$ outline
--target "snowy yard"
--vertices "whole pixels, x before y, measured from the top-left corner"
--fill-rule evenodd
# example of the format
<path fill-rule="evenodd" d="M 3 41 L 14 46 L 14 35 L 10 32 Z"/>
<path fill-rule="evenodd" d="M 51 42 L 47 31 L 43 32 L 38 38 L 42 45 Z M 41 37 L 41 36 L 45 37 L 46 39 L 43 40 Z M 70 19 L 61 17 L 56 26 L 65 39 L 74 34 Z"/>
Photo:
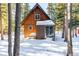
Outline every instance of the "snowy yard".
<path fill-rule="evenodd" d="M 67 48 L 67 44 L 68 43 L 64 42 L 64 38 L 63 40 L 60 35 L 62 34 L 60 33 L 56 33 L 56 41 L 51 41 L 51 38 L 48 38 L 44 40 L 40 40 L 30 39 L 24 39 L 21 35 L 20 48 L 20 55 L 23 56 L 65 56 L 66 54 Z M 6 40 L 0 40 L 0 56 L 7 56 L 8 54 L 8 41 L 6 39 L 8 38 L 5 36 L 4 35 L 5 39 Z M 79 37 L 74 37 L 73 40 L 73 52 L 74 56 L 79 56 Z"/>

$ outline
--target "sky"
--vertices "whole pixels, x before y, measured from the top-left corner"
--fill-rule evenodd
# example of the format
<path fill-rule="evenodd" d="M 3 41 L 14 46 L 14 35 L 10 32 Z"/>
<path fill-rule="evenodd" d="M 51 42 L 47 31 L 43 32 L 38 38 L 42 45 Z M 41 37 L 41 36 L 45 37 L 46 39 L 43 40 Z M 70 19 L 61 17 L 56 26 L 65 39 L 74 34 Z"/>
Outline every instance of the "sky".
<path fill-rule="evenodd" d="M 48 3 L 39 3 L 39 4 L 43 9 L 47 14 L 47 9 L 46 11 Z M 31 9 L 34 7 L 35 3 L 31 3 L 29 4 Z"/>

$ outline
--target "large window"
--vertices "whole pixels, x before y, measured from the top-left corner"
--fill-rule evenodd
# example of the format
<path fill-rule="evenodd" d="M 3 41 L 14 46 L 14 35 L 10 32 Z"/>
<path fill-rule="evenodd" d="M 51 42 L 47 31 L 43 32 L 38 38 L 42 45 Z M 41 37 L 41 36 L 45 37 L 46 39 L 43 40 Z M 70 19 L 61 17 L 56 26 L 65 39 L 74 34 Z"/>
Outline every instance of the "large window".
<path fill-rule="evenodd" d="M 49 27 L 47 25 L 46 30 L 46 36 L 49 35 Z"/>
<path fill-rule="evenodd" d="M 46 36 L 52 35 L 53 31 L 53 26 L 46 26 Z"/>
<path fill-rule="evenodd" d="M 35 17 L 35 20 L 40 20 L 40 14 L 36 13 L 34 17 Z"/>
<path fill-rule="evenodd" d="M 53 32 L 53 28 L 54 27 L 50 26 L 50 34 L 54 33 Z"/>

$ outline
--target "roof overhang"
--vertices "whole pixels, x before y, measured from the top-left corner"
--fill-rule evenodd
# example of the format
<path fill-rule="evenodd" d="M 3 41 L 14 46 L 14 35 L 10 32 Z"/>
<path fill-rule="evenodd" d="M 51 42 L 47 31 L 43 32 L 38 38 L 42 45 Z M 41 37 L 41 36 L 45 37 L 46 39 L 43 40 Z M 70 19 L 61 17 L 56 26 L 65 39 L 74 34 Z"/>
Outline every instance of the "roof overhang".
<path fill-rule="evenodd" d="M 37 20 L 36 25 L 43 25 L 48 26 L 48 25 L 52 26 L 50 25 L 55 25 L 53 21 L 51 20 L 47 20 L 43 21 L 38 21 Z"/>

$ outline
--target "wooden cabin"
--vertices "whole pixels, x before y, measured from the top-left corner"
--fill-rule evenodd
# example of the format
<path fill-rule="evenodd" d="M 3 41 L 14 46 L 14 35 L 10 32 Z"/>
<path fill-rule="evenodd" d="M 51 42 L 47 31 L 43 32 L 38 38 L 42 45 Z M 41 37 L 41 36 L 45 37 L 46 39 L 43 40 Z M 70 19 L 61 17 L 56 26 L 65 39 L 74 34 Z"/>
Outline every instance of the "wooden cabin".
<path fill-rule="evenodd" d="M 31 9 L 31 10 L 28 14 L 24 19 L 21 24 L 22 24 L 22 25 L 24 28 L 24 35 L 25 39 L 27 37 L 33 37 L 39 39 L 43 39 L 47 37 L 47 36 L 51 36 L 53 33 L 53 26 L 54 24 L 47 14 L 45 12 L 38 3 Z"/>

